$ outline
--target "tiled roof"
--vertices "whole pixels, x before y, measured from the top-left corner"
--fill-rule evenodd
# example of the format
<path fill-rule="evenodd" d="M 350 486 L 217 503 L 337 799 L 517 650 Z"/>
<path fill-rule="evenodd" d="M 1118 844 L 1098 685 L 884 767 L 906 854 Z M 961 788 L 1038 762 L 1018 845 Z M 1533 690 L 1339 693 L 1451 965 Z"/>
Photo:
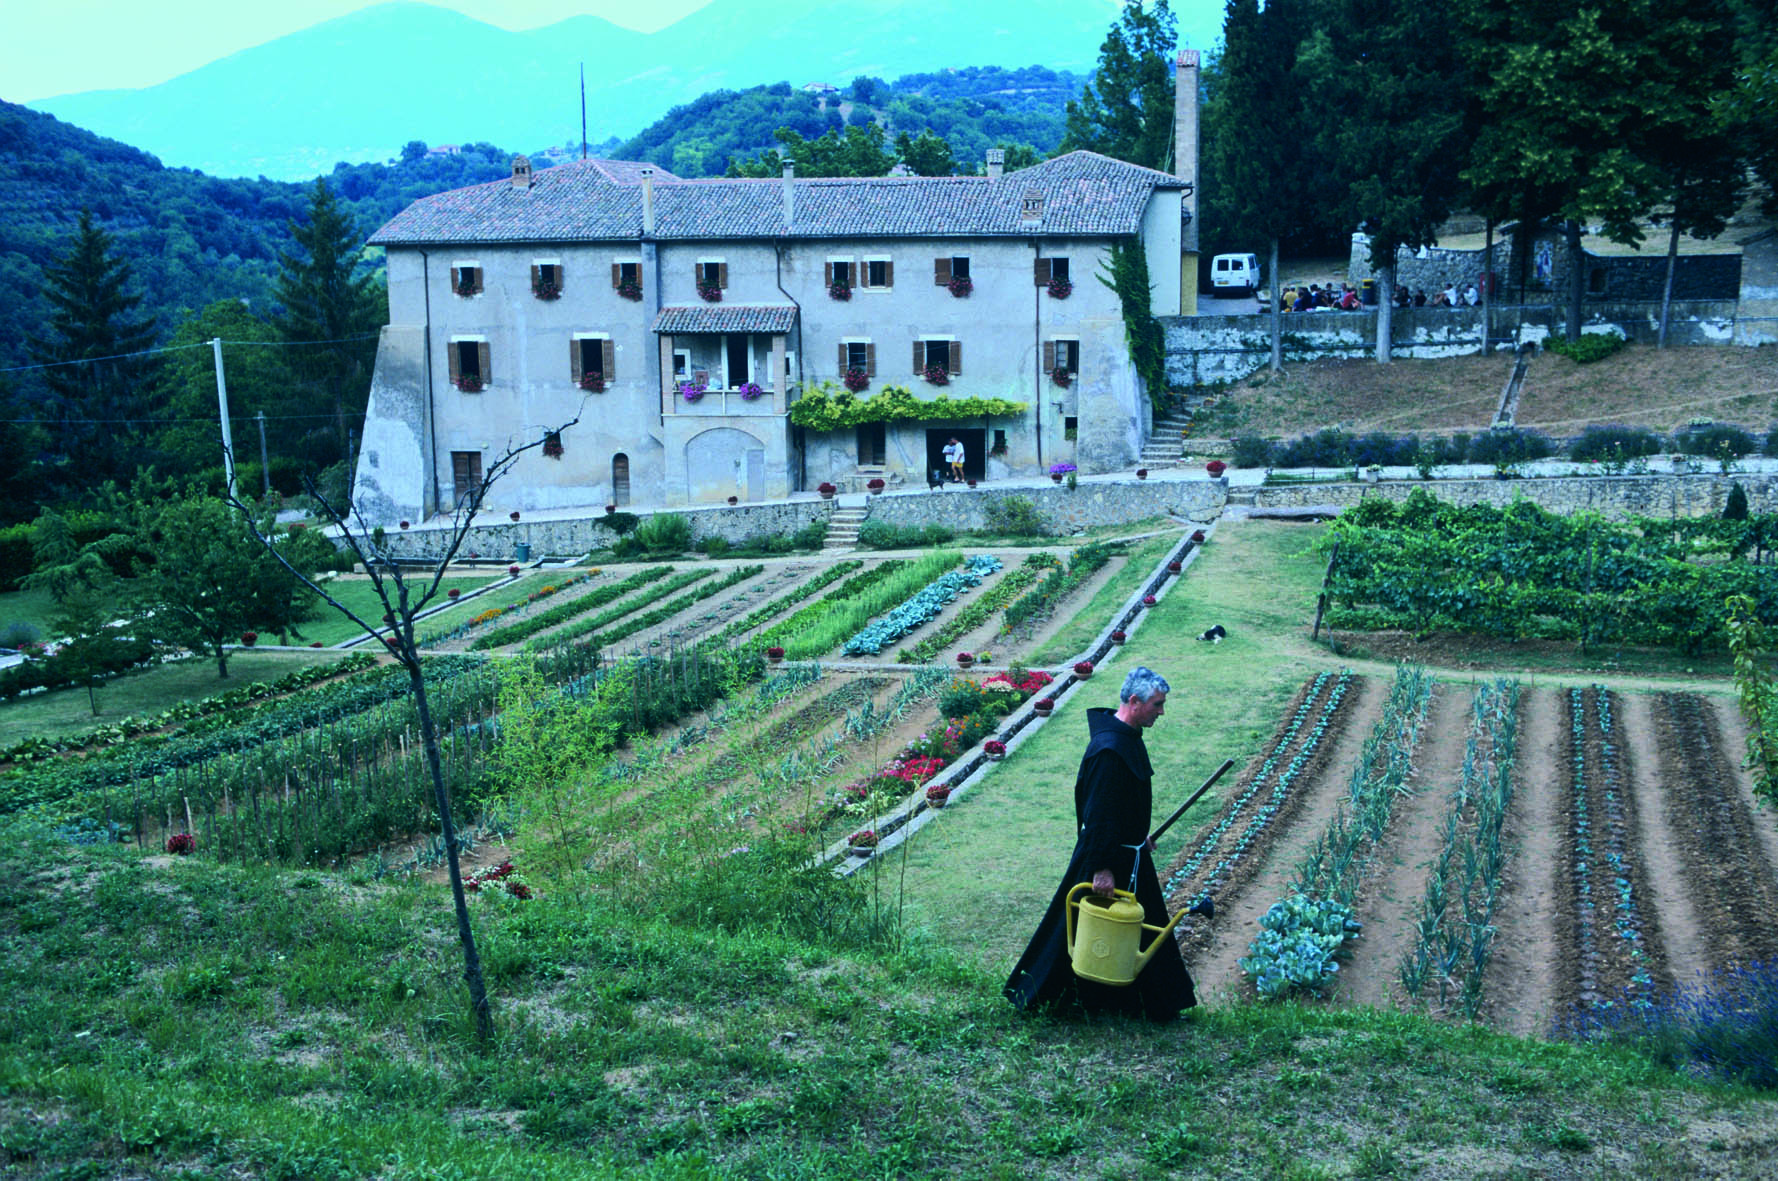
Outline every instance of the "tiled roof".
<path fill-rule="evenodd" d="M 652 326 L 653 332 L 667 334 L 712 333 L 788 333 L 794 325 L 798 309 L 793 305 L 736 305 L 707 303 L 698 305 L 674 305 L 661 308 Z"/>
<path fill-rule="evenodd" d="M 785 226 L 783 180 L 685 180 L 657 171 L 654 184 L 655 238 L 661 241 L 770 238 L 1054 236 L 1125 236 L 1137 233 L 1148 201 L 1156 189 L 1181 187 L 1180 178 L 1087 152 L 1075 152 L 1002 177 L 811 178 L 793 180 L 793 224 Z M 528 189 L 515 189 L 507 179 L 439 194 L 415 202 L 370 237 L 371 244 L 524 243 L 639 240 L 642 228 L 642 187 L 636 164 L 591 159 L 539 170 Z M 1021 202 L 1028 188 L 1043 191 L 1044 217 L 1034 224 L 1021 220 Z"/>

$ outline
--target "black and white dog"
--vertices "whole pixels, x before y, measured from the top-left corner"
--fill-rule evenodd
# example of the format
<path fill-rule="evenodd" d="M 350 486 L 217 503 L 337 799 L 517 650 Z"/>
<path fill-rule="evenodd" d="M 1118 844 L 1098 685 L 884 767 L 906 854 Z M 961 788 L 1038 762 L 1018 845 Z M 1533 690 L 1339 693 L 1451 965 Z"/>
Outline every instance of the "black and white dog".
<path fill-rule="evenodd" d="M 1226 636 L 1226 632 L 1222 625 L 1218 624 L 1211 627 L 1197 637 L 1197 641 L 1204 642 L 1218 643 Z"/>
<path fill-rule="evenodd" d="M 930 490 L 941 490 L 947 481 L 947 473 L 942 469 L 933 469 L 929 472 L 928 481 Z"/>

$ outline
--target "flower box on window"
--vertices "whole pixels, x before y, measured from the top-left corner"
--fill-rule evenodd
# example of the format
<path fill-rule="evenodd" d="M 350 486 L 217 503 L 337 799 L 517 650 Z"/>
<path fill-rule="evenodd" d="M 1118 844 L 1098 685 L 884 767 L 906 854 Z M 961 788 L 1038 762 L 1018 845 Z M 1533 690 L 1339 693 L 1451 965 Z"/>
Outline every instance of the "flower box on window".
<path fill-rule="evenodd" d="M 691 381 L 681 381 L 678 385 L 678 391 L 681 397 L 688 403 L 695 403 L 701 399 L 707 391 L 707 387 L 702 383 Z"/>
<path fill-rule="evenodd" d="M 591 392 L 603 392 L 606 388 L 603 374 L 588 372 L 582 374 L 579 383 L 581 389 Z"/>
<path fill-rule="evenodd" d="M 843 375 L 842 380 L 847 389 L 855 393 L 860 392 L 867 388 L 870 383 L 870 377 L 866 370 L 856 367 L 847 369 Z"/>
<path fill-rule="evenodd" d="M 948 281 L 947 286 L 951 294 L 957 298 L 967 298 L 973 290 L 972 280 L 967 276 L 954 276 Z"/>
<path fill-rule="evenodd" d="M 559 299 L 562 293 L 562 288 L 559 283 L 544 281 L 540 281 L 533 287 L 534 295 L 538 300 L 551 301 Z"/>
<path fill-rule="evenodd" d="M 829 285 L 829 294 L 831 299 L 842 302 L 849 301 L 852 296 L 852 289 L 848 283 L 837 281 Z"/>
<path fill-rule="evenodd" d="M 475 374 L 467 374 L 459 377 L 456 381 L 457 388 L 464 392 L 480 392 L 485 387 L 481 377 Z"/>
<path fill-rule="evenodd" d="M 633 301 L 640 301 L 643 294 L 641 285 L 638 281 L 630 280 L 619 281 L 616 289 L 621 298 Z"/>
<path fill-rule="evenodd" d="M 750 401 L 758 399 L 765 392 L 763 387 L 756 383 L 750 381 L 744 383 L 738 388 L 738 392 L 743 399 Z"/>
<path fill-rule="evenodd" d="M 949 371 L 942 365 L 929 365 L 924 368 L 922 375 L 928 383 L 940 386 L 947 385 L 949 380 Z"/>
<path fill-rule="evenodd" d="M 549 432 L 545 436 L 541 449 L 543 455 L 548 458 L 559 459 L 563 456 L 564 450 L 559 432 Z"/>
<path fill-rule="evenodd" d="M 722 287 L 709 283 L 701 283 L 697 285 L 697 290 L 700 297 L 707 302 L 720 302 L 723 297 Z"/>
<path fill-rule="evenodd" d="M 1072 294 L 1072 285 L 1066 278 L 1052 278 L 1048 284 L 1048 292 L 1054 299 L 1067 299 Z"/>
<path fill-rule="evenodd" d="M 1067 368 L 1058 366 L 1051 373 L 1053 383 L 1059 387 L 1066 388 L 1070 386 L 1072 378 L 1072 374 Z"/>

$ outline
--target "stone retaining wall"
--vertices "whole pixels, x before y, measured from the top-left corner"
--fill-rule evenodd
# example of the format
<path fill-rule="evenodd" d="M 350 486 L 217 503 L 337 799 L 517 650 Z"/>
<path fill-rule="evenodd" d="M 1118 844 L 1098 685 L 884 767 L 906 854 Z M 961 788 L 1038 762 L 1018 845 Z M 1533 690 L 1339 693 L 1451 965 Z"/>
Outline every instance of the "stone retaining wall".
<path fill-rule="evenodd" d="M 1082 482 L 1073 491 L 1062 485 L 1000 489 L 982 487 L 972 490 L 951 488 L 935 493 L 894 494 L 872 498 L 869 521 L 881 521 L 901 527 L 943 525 L 959 532 L 988 529 L 988 506 L 1014 496 L 1031 501 L 1037 513 L 1054 532 L 1065 535 L 1082 529 L 1168 515 L 1200 522 L 1212 520 L 1221 513 L 1225 497 L 1224 488 L 1209 481 L 1139 481 L 1131 478 L 1126 482 Z"/>
<path fill-rule="evenodd" d="M 1732 484 L 1739 481 L 1747 494 L 1751 513 L 1778 513 L 1778 476 L 1697 474 L 1693 475 L 1588 476 L 1511 479 L 1409 480 L 1268 486 L 1255 491 L 1255 508 L 1347 507 L 1369 496 L 1401 501 L 1420 488 L 1449 503 L 1505 506 L 1521 498 L 1558 514 L 1593 511 L 1609 519 L 1624 519 L 1638 515 L 1687 518 L 1720 515 Z"/>

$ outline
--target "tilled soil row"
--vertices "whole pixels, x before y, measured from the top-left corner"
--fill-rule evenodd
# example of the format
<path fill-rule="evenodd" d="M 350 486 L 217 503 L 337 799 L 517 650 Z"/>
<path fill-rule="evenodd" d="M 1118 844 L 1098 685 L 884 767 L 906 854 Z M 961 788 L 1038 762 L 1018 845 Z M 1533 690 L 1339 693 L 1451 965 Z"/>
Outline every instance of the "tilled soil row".
<path fill-rule="evenodd" d="M 1655 727 L 1659 741 L 1660 778 L 1666 790 L 1666 823 L 1683 862 L 1690 900 L 1705 936 L 1703 943 L 1712 970 L 1778 957 L 1778 887 L 1762 856 L 1754 819 L 1737 788 L 1735 767 L 1727 752 L 1714 711 L 1700 696 L 1665 692 L 1656 698 Z"/>
<path fill-rule="evenodd" d="M 1649 897 L 1638 857 L 1644 840 L 1630 783 L 1628 760 L 1615 719 L 1622 713 L 1615 695 L 1596 688 L 1570 690 L 1565 696 L 1570 722 L 1562 749 L 1569 780 L 1563 847 L 1565 888 L 1558 926 L 1562 959 L 1571 966 L 1563 972 L 1558 990 L 1559 1013 L 1616 1003 L 1626 996 L 1650 996 L 1669 984 L 1655 915 L 1643 900 Z"/>
<path fill-rule="evenodd" d="M 1255 761 L 1229 796 L 1229 806 L 1216 822 L 1230 821 L 1206 854 L 1202 844 L 1182 851 L 1161 878 L 1166 884 L 1192 856 L 1201 858 L 1195 873 L 1172 884 L 1167 896 L 1170 909 L 1182 908 L 1203 892 L 1223 908 L 1240 898 L 1265 865 L 1272 845 L 1288 830 L 1318 782 L 1338 740 L 1355 712 L 1352 702 L 1364 685 L 1363 679 L 1343 672 L 1310 679 L 1292 701 L 1270 743 L 1269 754 Z M 1213 924 L 1190 919 L 1174 929 L 1189 962 L 1212 942 Z M 1242 805 L 1241 800 L 1268 760 L 1272 765 L 1273 790 L 1256 792 Z M 1249 826 L 1267 806 L 1277 808 L 1267 823 L 1252 835 L 1244 851 L 1237 848 Z M 1299 758 L 1305 759 L 1281 795 L 1277 789 L 1278 778 Z M 1292 720 L 1306 704 L 1310 712 L 1294 735 L 1288 733 Z M 1325 710 L 1326 726 L 1317 735 L 1314 721 Z M 1238 853 L 1231 865 L 1223 860 Z"/>

